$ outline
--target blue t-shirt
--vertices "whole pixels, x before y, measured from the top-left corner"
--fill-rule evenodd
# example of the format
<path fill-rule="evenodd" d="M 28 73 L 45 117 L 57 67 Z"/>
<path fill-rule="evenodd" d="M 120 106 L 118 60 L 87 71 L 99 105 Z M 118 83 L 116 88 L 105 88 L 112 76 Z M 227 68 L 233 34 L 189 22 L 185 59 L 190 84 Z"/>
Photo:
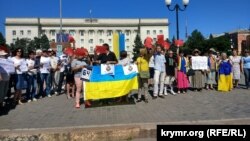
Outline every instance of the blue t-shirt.
<path fill-rule="evenodd" d="M 246 56 L 248 57 L 242 57 L 243 68 L 245 68 L 250 69 L 250 56 Z"/>

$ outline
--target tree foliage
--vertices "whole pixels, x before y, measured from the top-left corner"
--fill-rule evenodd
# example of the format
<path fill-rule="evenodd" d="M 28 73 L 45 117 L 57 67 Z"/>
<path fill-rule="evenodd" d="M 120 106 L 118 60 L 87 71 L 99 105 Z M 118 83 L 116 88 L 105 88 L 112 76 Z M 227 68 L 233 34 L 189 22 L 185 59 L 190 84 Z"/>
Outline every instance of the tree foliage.
<path fill-rule="evenodd" d="M 184 47 L 183 48 L 185 51 L 191 53 L 192 51 L 193 50 L 197 48 L 198 49 L 203 53 L 207 52 L 210 48 L 214 48 L 216 50 L 220 52 L 229 52 L 230 50 L 231 43 L 230 42 L 230 35 L 226 33 L 225 35 L 217 37 L 213 37 L 211 34 L 208 39 L 205 39 L 205 38 L 200 31 L 196 30 L 194 30 L 191 34 L 191 35 L 186 42 Z"/>
<path fill-rule="evenodd" d="M 133 51 L 133 60 L 135 61 L 138 56 L 139 56 L 140 50 L 140 49 L 144 47 L 144 44 L 143 46 L 141 38 L 139 34 L 137 34 L 135 39 L 134 42 L 133 48 L 134 46 Z"/>
<path fill-rule="evenodd" d="M 0 31 L 0 45 L 5 45 L 6 43 L 6 41 L 2 33 Z"/>
<path fill-rule="evenodd" d="M 50 48 L 49 40 L 48 39 L 46 35 L 45 34 L 41 37 L 40 42 L 41 49 L 45 49 L 46 50 Z"/>

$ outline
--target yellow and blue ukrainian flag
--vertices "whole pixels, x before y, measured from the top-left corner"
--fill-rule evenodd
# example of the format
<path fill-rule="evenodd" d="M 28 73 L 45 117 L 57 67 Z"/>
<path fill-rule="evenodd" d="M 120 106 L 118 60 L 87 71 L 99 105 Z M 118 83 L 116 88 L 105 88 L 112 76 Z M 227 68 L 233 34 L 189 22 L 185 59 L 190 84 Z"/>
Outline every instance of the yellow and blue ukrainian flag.
<path fill-rule="evenodd" d="M 122 65 L 115 65 L 115 75 L 101 75 L 101 67 L 99 66 L 93 66 L 92 71 L 89 82 L 84 82 L 84 99 L 87 100 L 93 100 L 109 98 L 121 97 L 127 94 L 132 90 L 138 90 L 138 84 L 137 75 L 138 74 L 134 73 L 128 75 L 124 75 L 123 69 Z"/>
<path fill-rule="evenodd" d="M 120 51 L 126 50 L 125 49 L 125 35 L 122 33 L 114 33 L 113 36 L 113 50 L 117 58 L 120 58 Z"/>

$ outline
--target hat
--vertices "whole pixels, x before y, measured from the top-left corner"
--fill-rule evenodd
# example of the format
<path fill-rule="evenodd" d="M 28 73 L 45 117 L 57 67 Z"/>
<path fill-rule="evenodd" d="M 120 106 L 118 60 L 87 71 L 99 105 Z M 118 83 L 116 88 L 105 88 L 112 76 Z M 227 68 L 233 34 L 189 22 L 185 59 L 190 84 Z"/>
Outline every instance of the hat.
<path fill-rule="evenodd" d="M 37 49 L 36 52 L 37 53 L 42 53 L 42 50 L 41 49 Z"/>
<path fill-rule="evenodd" d="M 197 51 L 199 55 L 200 53 L 201 52 L 197 49 L 194 49 L 192 53 L 195 54 Z"/>
<path fill-rule="evenodd" d="M 9 54 L 5 52 L 6 51 L 1 50 L 0 53 L 1 57 L 2 56 Z"/>
<path fill-rule="evenodd" d="M 52 52 L 54 50 L 50 48 L 49 47 L 48 52 Z"/>
<path fill-rule="evenodd" d="M 210 48 L 209 51 L 210 52 L 216 52 L 214 48 Z"/>

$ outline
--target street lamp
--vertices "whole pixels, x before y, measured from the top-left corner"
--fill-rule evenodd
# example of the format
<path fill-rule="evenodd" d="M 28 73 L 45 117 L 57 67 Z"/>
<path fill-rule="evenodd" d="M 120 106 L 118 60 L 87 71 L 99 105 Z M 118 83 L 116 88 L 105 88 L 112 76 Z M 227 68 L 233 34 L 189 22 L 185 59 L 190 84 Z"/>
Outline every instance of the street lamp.
<path fill-rule="evenodd" d="M 179 25 L 178 14 L 179 10 L 182 11 L 184 11 L 188 5 L 189 4 L 189 0 L 184 0 L 182 1 L 184 6 L 184 8 L 181 8 L 177 3 L 172 10 L 170 7 L 171 5 L 171 0 L 165 0 L 166 5 L 170 11 L 176 11 L 176 20 L 177 34 L 177 40 L 179 40 Z"/>

